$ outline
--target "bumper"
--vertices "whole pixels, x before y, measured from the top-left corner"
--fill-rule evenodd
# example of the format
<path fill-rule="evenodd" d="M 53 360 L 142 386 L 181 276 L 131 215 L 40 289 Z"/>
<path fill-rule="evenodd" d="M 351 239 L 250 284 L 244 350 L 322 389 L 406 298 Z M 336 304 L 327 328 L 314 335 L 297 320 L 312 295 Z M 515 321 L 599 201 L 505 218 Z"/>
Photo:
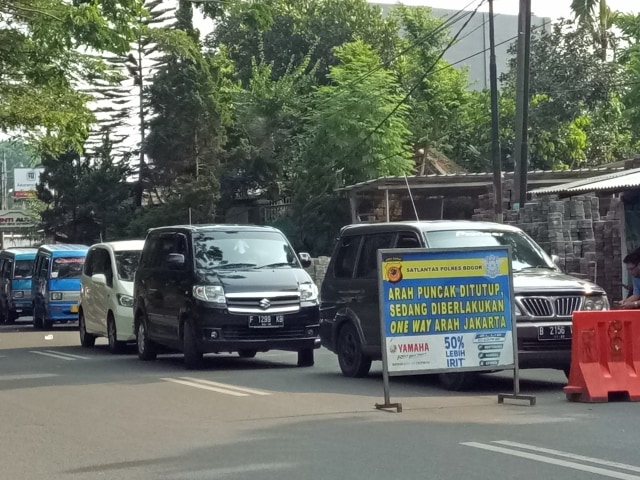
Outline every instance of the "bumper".
<path fill-rule="evenodd" d="M 29 316 L 33 314 L 32 302 L 31 299 L 12 299 L 9 304 L 9 309 L 14 312 L 18 315 L 23 316 Z"/>
<path fill-rule="evenodd" d="M 114 317 L 116 325 L 117 336 L 117 340 L 127 342 L 135 340 L 136 338 L 134 331 L 134 315 L 132 307 L 125 307 L 118 305 L 114 310 Z"/>
<path fill-rule="evenodd" d="M 518 343 L 518 355 L 519 367 L 524 369 L 529 368 L 551 368 L 564 369 L 570 367 L 571 357 L 571 339 L 545 340 L 540 340 L 538 335 L 540 327 L 552 325 L 557 326 L 564 326 L 570 331 L 572 322 L 568 322 L 522 322 L 517 325 Z"/>
<path fill-rule="evenodd" d="M 277 327 L 249 327 L 249 315 L 230 314 L 225 310 L 200 306 L 195 311 L 196 341 L 200 350 L 208 353 L 231 352 L 245 349 L 261 351 L 276 350 L 285 350 L 294 351 L 320 347 L 320 341 L 318 337 L 318 326 L 319 320 L 318 309 L 313 307 L 305 307 L 295 314 L 284 314 L 284 325 Z"/>
<path fill-rule="evenodd" d="M 51 301 L 49 304 L 47 309 L 48 313 L 48 318 L 52 321 L 78 321 L 78 306 L 77 302 L 67 302 L 63 301 L 57 302 Z"/>

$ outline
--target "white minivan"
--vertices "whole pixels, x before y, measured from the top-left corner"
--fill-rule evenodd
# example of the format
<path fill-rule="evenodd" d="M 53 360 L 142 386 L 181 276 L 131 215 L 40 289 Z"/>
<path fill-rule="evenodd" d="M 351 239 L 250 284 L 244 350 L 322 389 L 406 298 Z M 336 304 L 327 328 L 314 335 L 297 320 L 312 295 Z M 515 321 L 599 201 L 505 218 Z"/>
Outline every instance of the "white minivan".
<path fill-rule="evenodd" d="M 88 251 L 81 278 L 81 289 L 79 303 L 79 329 L 81 346 L 92 347 L 97 337 L 107 337 L 110 353 L 118 353 L 122 351 L 126 343 L 136 340 L 133 325 L 133 283 L 141 252 L 144 244 L 144 240 L 130 240 L 95 244 Z"/>

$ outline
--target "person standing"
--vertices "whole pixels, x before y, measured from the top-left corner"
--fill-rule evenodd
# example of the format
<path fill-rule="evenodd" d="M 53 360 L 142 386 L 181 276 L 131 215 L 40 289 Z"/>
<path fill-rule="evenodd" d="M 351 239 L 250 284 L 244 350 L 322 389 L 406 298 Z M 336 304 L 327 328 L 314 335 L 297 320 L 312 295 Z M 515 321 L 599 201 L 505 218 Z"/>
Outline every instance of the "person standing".
<path fill-rule="evenodd" d="M 628 272 L 632 279 L 632 290 L 631 295 L 617 304 L 617 307 L 621 309 L 636 309 L 640 308 L 640 248 L 637 248 L 626 256 L 623 260 L 623 262 L 626 266 Z"/>

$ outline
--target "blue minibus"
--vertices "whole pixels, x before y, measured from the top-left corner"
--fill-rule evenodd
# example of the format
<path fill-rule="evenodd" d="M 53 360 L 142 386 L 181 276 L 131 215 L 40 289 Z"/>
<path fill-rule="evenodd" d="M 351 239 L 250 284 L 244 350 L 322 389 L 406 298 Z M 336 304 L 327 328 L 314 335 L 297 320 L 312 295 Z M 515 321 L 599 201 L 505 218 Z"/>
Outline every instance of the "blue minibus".
<path fill-rule="evenodd" d="M 81 285 L 80 279 L 88 247 L 84 245 L 72 244 L 51 244 L 40 246 L 37 251 L 33 272 L 32 286 L 33 308 L 33 328 L 50 328 L 55 323 L 65 323 L 78 320 L 78 303 Z"/>
<path fill-rule="evenodd" d="M 14 323 L 18 317 L 32 315 L 32 269 L 37 250 L 36 248 L 23 248 L 15 247 L 0 251 L 0 323 Z"/>

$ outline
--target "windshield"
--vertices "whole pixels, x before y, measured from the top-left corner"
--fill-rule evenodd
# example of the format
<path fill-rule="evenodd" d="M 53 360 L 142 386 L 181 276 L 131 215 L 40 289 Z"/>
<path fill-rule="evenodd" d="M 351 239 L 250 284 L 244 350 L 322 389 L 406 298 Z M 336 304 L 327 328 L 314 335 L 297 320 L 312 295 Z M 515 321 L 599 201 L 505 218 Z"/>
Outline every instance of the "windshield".
<path fill-rule="evenodd" d="M 429 248 L 485 247 L 490 246 L 511 246 L 513 272 L 529 268 L 555 268 L 554 264 L 545 252 L 529 237 L 524 232 L 518 231 L 453 230 L 449 231 L 436 231 L 424 232 Z"/>
<path fill-rule="evenodd" d="M 65 257 L 63 258 L 57 258 L 53 259 L 53 263 L 51 269 L 51 278 L 80 278 L 85 258 L 83 257 Z"/>
<path fill-rule="evenodd" d="M 141 252 L 139 251 L 117 251 L 114 252 L 118 277 L 120 280 L 132 282 L 134 281 L 135 272 L 138 266 Z"/>
<path fill-rule="evenodd" d="M 31 277 L 32 273 L 32 269 L 34 261 L 33 259 L 29 260 L 17 260 L 15 264 L 14 273 L 14 278 L 17 279 Z"/>
<path fill-rule="evenodd" d="M 300 267 L 297 258 L 293 250 L 283 235 L 278 232 L 260 231 L 207 231 L 194 233 L 194 253 L 197 269 L 254 268 L 270 267 L 277 268 Z"/>

